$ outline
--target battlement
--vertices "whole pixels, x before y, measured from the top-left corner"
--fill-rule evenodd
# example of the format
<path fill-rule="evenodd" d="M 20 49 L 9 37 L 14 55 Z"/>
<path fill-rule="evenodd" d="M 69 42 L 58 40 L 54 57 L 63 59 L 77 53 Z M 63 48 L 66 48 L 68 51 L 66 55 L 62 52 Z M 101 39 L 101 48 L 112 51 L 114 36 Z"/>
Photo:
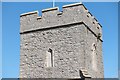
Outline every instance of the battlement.
<path fill-rule="evenodd" d="M 25 13 L 20 15 L 20 22 L 21 26 L 20 29 L 20 33 L 23 33 L 27 31 L 35 30 L 40 29 L 53 27 L 63 25 L 74 23 L 83 22 L 88 26 L 89 26 L 90 30 L 93 31 L 97 36 L 100 33 L 102 33 L 101 29 L 102 27 L 97 20 L 87 9 L 82 3 L 77 3 L 73 4 L 65 5 L 61 8 L 63 8 L 62 12 L 59 12 L 59 8 L 57 7 L 45 9 L 42 10 L 42 14 L 40 17 L 38 11 L 36 11 Z M 101 39 L 102 41 L 102 38 Z"/>
<path fill-rule="evenodd" d="M 55 10 L 59 10 L 59 8 L 58 7 L 55 7 L 53 8 L 44 9 L 43 8 L 42 13 Z"/>
<path fill-rule="evenodd" d="M 80 3 L 76 3 L 72 4 L 64 5 L 63 8 L 72 7 L 76 6 L 83 5 L 81 2 Z"/>
<path fill-rule="evenodd" d="M 39 13 L 38 11 L 32 11 L 34 12 L 29 12 L 21 14 L 20 17 L 28 15 L 36 14 L 40 14 Z"/>

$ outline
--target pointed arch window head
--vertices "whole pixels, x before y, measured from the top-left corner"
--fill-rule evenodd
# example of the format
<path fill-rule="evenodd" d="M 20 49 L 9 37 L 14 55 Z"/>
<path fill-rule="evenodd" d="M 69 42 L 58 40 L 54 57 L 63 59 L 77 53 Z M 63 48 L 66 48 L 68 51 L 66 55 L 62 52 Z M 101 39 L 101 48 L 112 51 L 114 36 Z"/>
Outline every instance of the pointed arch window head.
<path fill-rule="evenodd" d="M 48 52 L 52 53 L 52 48 L 51 50 L 49 47 Z"/>

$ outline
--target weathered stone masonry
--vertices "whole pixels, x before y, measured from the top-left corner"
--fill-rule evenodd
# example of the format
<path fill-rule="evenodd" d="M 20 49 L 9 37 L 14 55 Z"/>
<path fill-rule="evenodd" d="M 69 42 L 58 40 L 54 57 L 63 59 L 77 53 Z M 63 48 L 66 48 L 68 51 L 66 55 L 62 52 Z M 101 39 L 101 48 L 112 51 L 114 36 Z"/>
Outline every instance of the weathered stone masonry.
<path fill-rule="evenodd" d="M 82 72 L 84 76 L 94 78 L 102 78 L 104 77 L 103 73 L 104 73 L 103 69 L 102 52 L 102 27 L 98 22 L 86 8 L 82 3 L 75 3 L 77 4 L 72 4 L 63 6 L 63 11 L 59 13 L 58 7 L 46 9 L 42 10 L 42 16 L 38 16 L 38 11 L 31 12 L 23 14 L 21 14 L 20 19 L 20 35 L 21 39 L 20 48 L 20 78 L 78 78 L 82 77 L 80 72 Z"/>

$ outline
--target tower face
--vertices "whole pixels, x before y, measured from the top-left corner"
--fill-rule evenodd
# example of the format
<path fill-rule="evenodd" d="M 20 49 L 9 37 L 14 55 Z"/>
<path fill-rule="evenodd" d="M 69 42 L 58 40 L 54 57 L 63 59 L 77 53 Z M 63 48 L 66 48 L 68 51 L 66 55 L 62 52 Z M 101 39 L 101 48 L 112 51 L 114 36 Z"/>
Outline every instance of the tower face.
<path fill-rule="evenodd" d="M 20 48 L 20 78 L 78 78 L 82 77 L 79 75 L 81 75 L 80 71 L 83 70 L 83 71 L 84 76 L 88 76 L 88 75 L 93 78 L 104 78 L 103 73 L 102 50 L 102 28 L 95 18 L 88 11 L 83 4 L 79 3 L 75 4 L 67 5 L 63 6 L 63 12 L 59 12 L 57 7 L 42 10 L 42 17 L 38 16 L 38 12 L 36 11 L 23 14 L 20 16 L 20 35 L 21 39 Z M 84 73 L 88 72 L 85 75 Z"/>

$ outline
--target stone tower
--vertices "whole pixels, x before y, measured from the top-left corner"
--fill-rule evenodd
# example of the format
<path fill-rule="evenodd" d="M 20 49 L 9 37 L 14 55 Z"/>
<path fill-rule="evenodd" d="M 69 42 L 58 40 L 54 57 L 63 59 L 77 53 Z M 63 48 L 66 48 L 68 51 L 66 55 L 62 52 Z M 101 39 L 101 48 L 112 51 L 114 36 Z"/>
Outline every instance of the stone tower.
<path fill-rule="evenodd" d="M 102 55 L 102 27 L 98 22 L 82 3 L 75 3 L 77 4 L 72 4 L 63 6 L 63 11 L 59 13 L 58 7 L 52 8 L 50 8 L 42 10 L 42 16 L 39 16 L 37 11 L 21 14 L 20 19 L 20 35 L 21 39 L 20 48 L 20 78 L 79 78 L 84 77 L 99 78 L 103 78 L 104 76 L 103 66 Z"/>

